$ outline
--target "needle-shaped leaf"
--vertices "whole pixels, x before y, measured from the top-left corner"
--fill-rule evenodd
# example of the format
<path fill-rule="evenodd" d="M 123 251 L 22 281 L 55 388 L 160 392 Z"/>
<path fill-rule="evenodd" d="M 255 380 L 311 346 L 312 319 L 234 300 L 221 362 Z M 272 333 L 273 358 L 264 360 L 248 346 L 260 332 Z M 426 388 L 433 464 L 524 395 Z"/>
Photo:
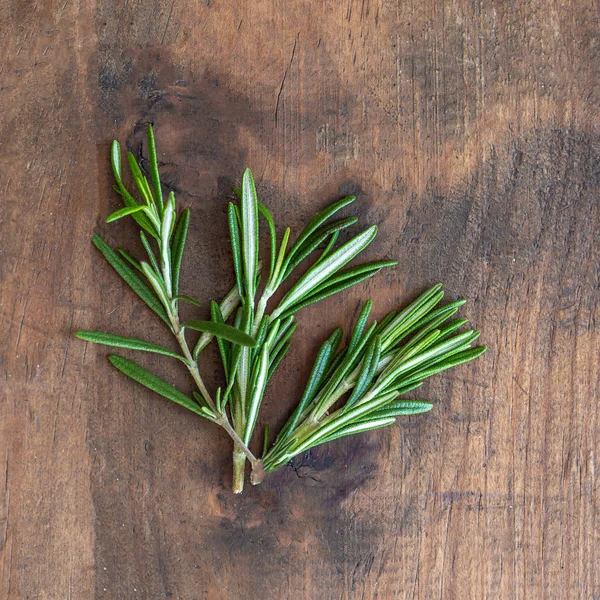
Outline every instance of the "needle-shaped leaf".
<path fill-rule="evenodd" d="M 385 394 L 355 407 L 341 415 L 333 414 L 326 418 L 320 427 L 294 450 L 295 454 L 305 451 L 333 433 L 340 430 L 346 426 L 356 422 L 363 416 L 384 405 L 390 402 L 397 394 L 394 392 L 389 394 Z"/>
<path fill-rule="evenodd" d="M 273 314 L 274 317 L 281 315 L 288 308 L 300 301 L 311 293 L 311 292 L 340 269 L 368 246 L 374 238 L 377 232 L 377 226 L 372 226 L 345 244 L 333 253 L 324 261 L 312 267 L 292 288 L 284 297 L 278 307 Z"/>
<path fill-rule="evenodd" d="M 94 235 L 92 241 L 111 265 L 130 287 L 170 328 L 170 322 L 163 306 L 155 295 L 120 256 L 107 244 L 98 235 Z"/>
<path fill-rule="evenodd" d="M 163 199 L 159 173 L 157 155 L 152 125 L 148 124 L 147 135 L 149 161 L 150 173 L 153 185 L 154 193 L 160 211 L 162 214 L 163 206 Z"/>
<path fill-rule="evenodd" d="M 155 207 L 154 199 L 147 180 L 143 174 L 134 155 L 129 151 L 127 156 L 128 162 L 133 179 L 139 192 L 146 203 L 150 207 Z"/>
<path fill-rule="evenodd" d="M 336 243 L 339 236 L 339 229 L 331 235 L 327 245 L 315 263 L 317 264 L 323 261 L 330 253 L 334 247 Z"/>
<path fill-rule="evenodd" d="M 170 191 L 163 213 L 161 228 L 160 250 L 163 279 L 169 297 L 173 295 L 172 264 L 170 242 L 171 236 L 175 222 L 176 214 L 174 193 Z"/>
<path fill-rule="evenodd" d="M 106 219 L 106 223 L 110 223 L 120 219 L 126 216 L 131 215 L 138 212 L 147 210 L 147 206 L 137 206 L 133 207 L 125 207 L 111 213 Z"/>
<path fill-rule="evenodd" d="M 396 265 L 398 261 L 392 260 L 382 260 L 363 264 L 340 271 L 331 277 L 311 291 L 311 296 L 320 294 L 324 289 L 334 288 L 346 289 L 340 285 L 350 280 L 363 280 L 377 273 L 383 268 L 391 267 Z M 364 275 L 363 279 L 359 279 L 360 275 Z"/>
<path fill-rule="evenodd" d="M 437 323 L 429 328 L 434 328 L 456 313 L 459 308 L 465 304 L 466 300 L 458 300 L 453 302 L 452 302 L 433 310 L 420 319 L 415 324 L 405 331 L 404 336 L 409 335 L 418 329 L 422 328 L 426 325 L 430 326 L 431 323 Z"/>
<path fill-rule="evenodd" d="M 187 302 L 197 307 L 201 307 L 202 305 L 199 301 L 189 296 L 185 295 L 177 295 L 173 297 L 173 299 L 186 301 Z"/>
<path fill-rule="evenodd" d="M 117 140 L 113 140 L 111 147 L 110 160 L 111 158 L 111 165 L 116 182 L 121 182 L 121 156 L 120 145 Z"/>
<path fill-rule="evenodd" d="M 275 224 L 271 214 L 266 206 L 260 202 L 258 202 L 258 208 L 260 215 L 264 218 L 268 225 L 270 241 L 270 255 L 269 278 L 270 280 L 274 274 L 277 251 L 277 245 Z"/>
<path fill-rule="evenodd" d="M 182 323 L 182 327 L 212 334 L 241 346 L 250 347 L 254 347 L 256 344 L 256 340 L 246 333 L 234 327 L 224 324 L 216 323 L 211 321 L 193 320 Z"/>
<path fill-rule="evenodd" d="M 141 269 L 141 266 L 139 262 L 130 255 L 124 250 L 122 249 L 117 249 L 117 252 L 130 264 L 137 270 L 141 273 L 143 273 Z"/>
<path fill-rule="evenodd" d="M 290 257 L 293 257 L 299 250 L 306 239 L 323 223 L 341 209 L 355 201 L 355 196 L 348 196 L 333 203 L 315 215 L 301 232 L 290 251 Z"/>
<path fill-rule="evenodd" d="M 272 376 L 283 359 L 291 347 L 291 343 L 287 340 L 276 352 L 272 352 L 269 364 L 269 369 L 267 381 L 271 379 Z"/>
<path fill-rule="evenodd" d="M 285 280 L 298 265 L 303 261 L 329 237 L 343 229 L 351 226 L 359 220 L 355 217 L 350 217 L 320 227 L 310 236 L 305 241 L 293 256 L 289 256 L 284 265 L 282 279 Z"/>
<path fill-rule="evenodd" d="M 443 296 L 442 286 L 439 284 L 434 286 L 425 292 L 394 317 L 394 318 L 382 332 L 383 344 L 384 351 L 406 336 L 406 332 L 425 315 L 431 311 L 441 300 Z"/>
<path fill-rule="evenodd" d="M 363 271 L 363 272 L 356 275 L 346 276 L 331 284 L 321 286 L 318 291 L 305 297 L 300 301 L 293 305 L 283 312 L 282 317 L 286 317 L 295 313 L 305 307 L 322 300 L 341 291 L 358 284 L 372 277 L 379 272 L 380 268 Z"/>
<path fill-rule="evenodd" d="M 221 337 L 217 335 L 217 343 L 221 357 L 224 370 L 227 375 L 229 371 L 229 366 L 231 358 L 230 353 L 230 348 L 226 341 Z M 224 325 L 224 319 L 217 302 L 213 301 L 211 303 L 211 317 L 213 322 L 217 324 Z"/>
<path fill-rule="evenodd" d="M 239 305 L 240 301 L 240 297 L 237 285 L 230 290 L 220 303 L 219 307 L 223 316 L 224 321 L 226 321 Z M 209 333 L 203 333 L 200 337 L 193 351 L 193 356 L 196 360 L 200 353 L 210 342 L 213 336 Z"/>
<path fill-rule="evenodd" d="M 244 443 L 248 444 L 255 427 L 266 384 L 268 379 L 269 357 L 269 345 L 265 343 L 262 348 L 261 354 L 259 359 L 257 372 L 251 393 L 249 403 L 247 408 L 248 412 L 246 423 L 244 439 Z"/>
<path fill-rule="evenodd" d="M 369 317 L 373 304 L 371 300 L 367 300 L 364 305 L 357 319 L 355 327 L 352 336 L 351 340 L 348 347 L 348 351 L 351 353 L 358 344 L 359 340 L 362 335 L 365 325 Z"/>
<path fill-rule="evenodd" d="M 141 262 L 141 267 L 144 274 L 150 283 L 154 291 L 165 308 L 171 304 L 169 298 L 170 295 L 166 288 L 165 284 L 160 273 L 156 272 L 147 262 Z"/>
<path fill-rule="evenodd" d="M 115 355 L 109 355 L 109 360 L 116 368 L 127 376 L 155 392 L 197 414 L 202 415 L 200 406 L 190 398 L 165 381 L 153 374 L 134 362 L 122 357 Z"/>
<path fill-rule="evenodd" d="M 121 178 L 121 153 L 119 144 L 115 139 L 111 146 L 111 164 L 114 176 L 117 183 L 116 190 L 121 196 L 126 207 L 137 207 L 139 204 L 128 191 L 124 185 Z M 132 213 L 132 216 L 137 223 L 153 237 L 158 237 L 158 233 L 156 227 L 144 213 Z"/>
<path fill-rule="evenodd" d="M 140 238 L 143 246 L 146 251 L 148 258 L 152 267 L 156 272 L 160 272 L 160 268 L 157 261 L 153 250 L 148 239 L 142 230 L 140 233 Z"/>
<path fill-rule="evenodd" d="M 437 362 L 429 363 L 421 369 L 408 373 L 406 377 L 402 379 L 402 386 L 410 385 L 411 383 L 421 381 L 431 376 L 474 359 L 483 354 L 488 349 L 484 346 L 478 346 L 470 349 L 463 350 L 449 357 L 443 357 Z"/>
<path fill-rule="evenodd" d="M 369 346 L 365 354 L 355 387 L 350 397 L 342 410 L 346 411 L 359 401 L 373 380 L 381 355 L 382 342 L 380 336 L 375 336 L 374 340 Z"/>
<path fill-rule="evenodd" d="M 244 269 L 244 287 L 246 291 L 249 302 L 253 305 L 255 293 L 255 279 L 258 268 L 259 227 L 258 222 L 258 201 L 253 177 L 250 169 L 245 169 L 242 180 L 241 220 L 242 242 L 242 258 Z"/>
<path fill-rule="evenodd" d="M 185 363 L 187 362 L 184 357 L 159 345 L 135 338 L 119 336 L 113 334 L 96 331 L 83 331 L 75 332 L 75 336 L 80 339 L 98 344 L 148 352 L 164 355 L 178 359 Z"/>
<path fill-rule="evenodd" d="M 230 240 L 232 248 L 232 255 L 237 287 L 242 298 L 244 294 L 244 279 L 242 261 L 242 256 L 239 223 L 236 208 L 231 202 L 228 206 L 228 222 L 230 234 Z"/>
<path fill-rule="evenodd" d="M 319 441 L 317 445 L 329 442 L 339 438 L 364 432 L 385 427 L 395 423 L 395 418 L 391 417 L 374 418 L 367 419 L 342 428 L 336 431 L 335 432 Z"/>
<path fill-rule="evenodd" d="M 399 401 L 393 401 L 383 407 L 372 412 L 367 415 L 364 420 L 367 420 L 373 418 L 381 418 L 412 415 L 419 414 L 430 411 L 433 407 L 432 403 L 420 400 L 401 400 Z"/>
<path fill-rule="evenodd" d="M 337 348 L 342 334 L 342 330 L 338 328 L 334 332 L 323 344 L 318 353 L 314 363 L 305 389 L 301 399 L 293 413 L 284 426 L 279 434 L 278 439 L 283 440 L 288 436 L 289 432 L 293 431 L 305 410 L 312 401 L 320 388 L 326 373 Z"/>

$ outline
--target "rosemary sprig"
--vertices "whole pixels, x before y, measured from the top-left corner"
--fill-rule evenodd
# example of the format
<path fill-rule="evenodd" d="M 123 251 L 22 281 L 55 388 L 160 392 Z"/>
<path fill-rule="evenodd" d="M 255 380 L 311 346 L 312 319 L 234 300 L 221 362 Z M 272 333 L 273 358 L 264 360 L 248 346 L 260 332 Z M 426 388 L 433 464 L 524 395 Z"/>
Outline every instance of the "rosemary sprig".
<path fill-rule="evenodd" d="M 230 204 L 228 213 L 235 274 L 241 300 L 237 323 L 240 328 L 257 339 L 257 348 L 239 347 L 235 350 L 220 346 L 227 382 L 223 403 L 229 402 L 234 426 L 241 439 L 248 445 L 252 438 L 268 381 L 290 347 L 290 339 L 296 327 L 293 315 L 302 308 L 370 277 L 384 267 L 395 265 L 397 261 L 381 261 L 343 270 L 344 266 L 364 250 L 376 235 L 377 227 L 371 226 L 338 248 L 335 247 L 339 231 L 357 222 L 355 217 L 331 222 L 331 218 L 343 208 L 354 201 L 355 197 L 348 197 L 334 203 L 316 215 L 308 224 L 288 250 L 290 230 L 286 229 L 279 247 L 273 218 L 265 205 L 259 202 L 251 172 L 247 169 L 243 175 L 241 189 L 236 189 L 241 206 Z M 258 215 L 263 217 L 269 229 L 270 243 L 269 269 L 266 283 L 261 293 L 257 295 L 259 249 L 258 244 Z M 271 313 L 266 311 L 270 299 L 299 265 L 314 253 L 318 255 L 314 263 L 287 292 Z M 235 447 L 233 456 L 234 474 L 234 492 L 243 488 L 246 455 L 242 447 Z M 215 322 L 222 321 L 216 313 Z"/>
<path fill-rule="evenodd" d="M 464 301 L 439 306 L 443 293 L 440 285 L 433 287 L 399 313 L 391 312 L 378 324 L 366 325 L 373 305 L 367 300 L 345 349 L 337 350 L 344 332 L 338 328 L 320 348 L 302 398 L 270 449 L 268 424 L 265 429 L 262 460 L 249 449 L 268 382 L 289 349 L 296 326 L 295 315 L 300 309 L 367 279 L 396 261 L 384 260 L 351 267 L 345 267 L 369 245 L 378 231 L 373 225 L 338 247 L 339 232 L 357 222 L 355 217 L 332 220 L 338 212 L 356 199 L 350 196 L 333 203 L 311 219 L 292 245 L 288 227 L 278 245 L 275 223 L 267 207 L 259 201 L 251 171 L 244 171 L 241 188 L 234 189 L 241 203 L 228 206 L 228 219 L 236 284 L 220 303 L 210 302 L 210 320 L 180 321 L 179 301 L 198 307 L 200 302 L 179 292 L 180 272 L 190 218 L 189 208 L 178 213 L 174 194 L 163 195 L 152 128 L 148 126 L 149 183 L 131 152 L 127 159 L 140 201 L 128 191 L 122 180 L 120 146 L 115 140 L 111 149 L 112 169 L 124 207 L 109 215 L 107 223 L 130 215 L 141 228 L 140 237 L 148 260 L 140 262 L 124 250 L 114 250 L 96 234 L 92 241 L 120 276 L 172 332 L 180 348 L 180 354 L 152 342 L 103 332 L 79 331 L 75 336 L 90 342 L 163 355 L 184 362 L 198 389 L 190 397 L 127 358 L 111 355 L 109 361 L 124 374 L 152 390 L 222 427 L 233 440 L 233 488 L 236 493 L 243 489 L 246 459 L 250 462 L 252 483 L 260 483 L 265 473 L 277 469 L 298 454 L 333 439 L 392 424 L 397 416 L 430 411 L 430 402 L 397 399 L 420 385 L 425 378 L 480 355 L 486 347 L 472 347 L 480 332 L 457 332 L 467 321 L 451 318 Z M 212 339 L 216 339 L 225 375 L 225 385 L 211 396 L 200 375 L 199 355 Z M 270 300 L 293 273 L 310 257 L 313 262 L 274 306 L 269 307 Z M 259 220 L 266 222 L 270 241 L 269 256 L 263 261 L 259 255 Z M 191 350 L 186 337 L 186 330 L 201 332 Z M 269 266 L 261 286 L 262 264 Z"/>
<path fill-rule="evenodd" d="M 222 426 L 235 442 L 240 442 L 239 437 L 217 399 L 212 398 L 200 374 L 198 356 L 213 336 L 244 346 L 253 346 L 257 343 L 251 336 L 230 325 L 208 321 L 192 321 L 181 323 L 179 315 L 179 301 L 183 300 L 197 304 L 195 300 L 179 293 L 179 276 L 189 223 L 189 209 L 183 210 L 178 217 L 175 197 L 172 191 L 164 204 L 159 176 L 153 132 L 150 125 L 147 131 L 152 189 L 132 153 L 128 153 L 128 164 L 141 201 L 136 200 L 124 185 L 121 175 L 121 153 L 119 143 L 114 141 L 111 148 L 111 163 L 116 182 L 115 190 L 122 196 L 125 206 L 109 215 L 107 223 L 131 215 L 142 229 L 140 235 L 148 260 L 139 262 L 123 250 L 116 251 L 97 235 L 93 236 L 93 243 L 116 271 L 141 299 L 162 319 L 174 336 L 181 350 L 181 354 L 174 353 L 156 344 L 134 338 L 124 337 L 102 332 L 80 331 L 74 334 L 81 339 L 110 346 L 152 352 L 176 358 L 185 364 L 200 393 L 192 399 L 155 375 L 133 362 L 120 356 L 109 356 L 111 363 L 121 372 L 163 396 Z M 239 296 L 236 290 L 229 293 L 222 302 L 221 311 L 229 316 L 239 301 Z M 197 330 L 204 333 L 192 353 L 188 344 L 185 329 Z M 258 460 L 245 445 L 245 455 L 253 465 L 259 464 Z"/>
<path fill-rule="evenodd" d="M 431 288 L 401 312 L 388 315 L 381 325 L 374 323 L 364 332 L 364 327 L 371 309 L 370 301 L 365 305 L 347 347 L 336 353 L 342 333 L 339 329 L 324 343 L 318 354 L 304 394 L 296 409 L 281 431 L 274 445 L 263 457 L 263 467 L 267 473 L 289 461 L 292 457 L 320 444 L 348 435 L 393 424 L 397 416 L 417 414 L 430 410 L 433 405 L 422 400 L 397 400 L 400 396 L 420 386 L 427 377 L 473 359 L 485 352 L 485 346 L 470 347 L 479 336 L 479 332 L 471 330 L 461 333 L 456 332 L 466 321 L 459 319 L 450 319 L 465 302 L 460 300 L 438 308 L 443 295 L 440 284 Z"/>

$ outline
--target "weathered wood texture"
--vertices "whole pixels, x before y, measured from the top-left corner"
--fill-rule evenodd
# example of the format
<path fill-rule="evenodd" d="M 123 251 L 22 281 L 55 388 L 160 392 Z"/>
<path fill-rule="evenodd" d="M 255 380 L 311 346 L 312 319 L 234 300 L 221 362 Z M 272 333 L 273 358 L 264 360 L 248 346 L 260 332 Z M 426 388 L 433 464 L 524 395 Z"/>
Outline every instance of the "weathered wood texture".
<path fill-rule="evenodd" d="M 347 1 L 343 2 L 96 0 L 45 2 L 6 0 L 0 3 L 0 188 L 3 194 L 0 216 L 0 598 L 355 599 L 600 598 L 598 454 L 600 168 L 598 3 L 594 2 Z M 296 346 L 271 387 L 262 420 L 291 407 L 307 374 L 306 361 L 334 325 L 349 325 L 361 298 L 373 297 L 378 317 L 436 281 L 444 282 L 450 296 L 468 298 L 464 312 L 482 332 L 489 354 L 428 383 L 420 396 L 440 400 L 434 412 L 394 427 L 323 447 L 239 497 L 231 496 L 229 442 L 219 430 L 126 380 L 106 363 L 106 350 L 73 339 L 76 328 L 100 328 L 128 335 L 149 329 L 155 341 L 170 340 L 93 248 L 89 237 L 97 231 L 119 246 L 134 243 L 134 227 L 125 223 L 105 225 L 103 219 L 117 204 L 107 163 L 109 142 L 116 137 L 144 156 L 143 126 L 155 122 L 164 180 L 193 211 L 190 249 L 184 261 L 183 288 L 203 300 L 220 295 L 231 282 L 224 215 L 230 188 L 246 165 L 252 167 L 278 222 L 296 228 L 319 207 L 347 192 L 356 193 L 362 223 L 378 223 L 381 232 L 368 255 L 399 257 L 399 268 L 302 314 Z M 143 363 L 171 378 L 181 374 L 164 360 L 143 356 Z M 208 380 L 219 377 L 209 364 Z"/>

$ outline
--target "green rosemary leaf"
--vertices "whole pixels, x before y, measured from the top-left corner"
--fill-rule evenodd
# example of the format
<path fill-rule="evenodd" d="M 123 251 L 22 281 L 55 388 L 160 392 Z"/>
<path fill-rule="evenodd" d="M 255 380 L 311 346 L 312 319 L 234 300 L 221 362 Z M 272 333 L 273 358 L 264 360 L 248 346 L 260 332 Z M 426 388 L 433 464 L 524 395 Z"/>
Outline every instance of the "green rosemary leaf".
<path fill-rule="evenodd" d="M 395 362 L 401 360 L 404 362 L 424 351 L 431 346 L 439 339 L 440 334 L 440 330 L 435 329 L 422 337 L 418 336 L 420 338 L 413 344 L 413 339 L 407 344 L 397 351 L 394 357 Z"/>
<path fill-rule="evenodd" d="M 322 263 L 329 254 L 335 245 L 339 236 L 340 230 L 336 230 L 330 237 L 329 241 L 327 245 L 321 254 L 316 261 L 315 264 Z"/>
<path fill-rule="evenodd" d="M 138 296 L 171 328 L 171 324 L 164 308 L 156 297 L 152 292 L 135 273 L 120 256 L 97 235 L 94 235 L 92 239 L 93 243 L 117 272 Z"/>
<path fill-rule="evenodd" d="M 272 278 L 275 268 L 277 249 L 277 245 L 275 224 L 271 214 L 266 206 L 260 202 L 257 203 L 259 213 L 265 220 L 268 226 L 270 239 L 270 255 L 269 278 L 270 280 Z"/>
<path fill-rule="evenodd" d="M 262 321 L 256 336 L 256 348 L 260 348 L 265 341 L 271 324 L 267 318 Z M 276 320 L 273 324 L 279 327 L 280 320 Z"/>
<path fill-rule="evenodd" d="M 368 271 L 365 273 L 350 277 L 344 278 L 339 282 L 328 286 L 322 287 L 319 292 L 304 298 L 303 300 L 295 304 L 282 313 L 282 319 L 297 312 L 303 308 L 317 302 L 366 280 L 374 276 L 380 269 Z"/>
<path fill-rule="evenodd" d="M 147 137 L 149 160 L 150 172 L 154 193 L 159 209 L 161 214 L 163 210 L 163 199 L 159 173 L 156 149 L 152 126 L 149 123 L 147 130 Z"/>
<path fill-rule="evenodd" d="M 401 375 L 421 365 L 425 367 L 428 362 L 438 357 L 443 357 L 449 352 L 465 345 L 468 345 L 477 338 L 479 332 L 469 331 L 455 337 L 436 344 L 425 351 L 414 356 L 408 360 L 392 361 L 380 377 L 381 383 L 378 378 L 377 386 L 386 385 L 395 380 Z"/>
<path fill-rule="evenodd" d="M 446 339 L 451 335 L 457 330 L 469 321 L 466 319 L 457 318 L 448 322 L 445 326 L 440 328 L 440 332 L 439 341 Z"/>
<path fill-rule="evenodd" d="M 187 328 L 208 333 L 234 343 L 241 346 L 250 347 L 255 347 L 256 343 L 255 339 L 237 328 L 224 324 L 215 323 L 211 321 L 192 320 L 184 322 L 181 326 Z"/>
<path fill-rule="evenodd" d="M 266 381 L 269 381 L 279 365 L 291 347 L 291 342 L 287 341 L 275 352 L 273 352 L 270 359 L 268 376 Z"/>
<path fill-rule="evenodd" d="M 126 216 L 142 211 L 147 211 L 147 207 L 139 205 L 134 207 L 125 207 L 114 212 L 109 215 L 106 219 L 106 223 L 110 223 L 120 219 Z"/>
<path fill-rule="evenodd" d="M 269 444 L 269 424 L 265 424 L 264 430 L 263 441 L 263 449 L 262 456 L 263 456 L 267 453 Z"/>
<path fill-rule="evenodd" d="M 227 294 L 223 299 L 219 305 L 224 321 L 227 321 L 233 312 L 238 306 L 240 302 L 240 295 L 236 284 Z M 200 337 L 197 342 L 192 354 L 195 359 L 197 359 L 201 351 L 209 344 L 213 337 L 213 335 L 205 332 Z"/>
<path fill-rule="evenodd" d="M 382 332 L 383 346 L 384 351 L 393 345 L 404 337 L 406 332 L 425 315 L 431 311 L 439 302 L 443 296 L 442 286 L 439 284 L 434 286 L 425 292 L 394 317 L 394 318 Z"/>
<path fill-rule="evenodd" d="M 200 302 L 193 298 L 189 296 L 185 295 L 177 295 L 172 297 L 175 300 L 182 300 L 187 302 L 197 307 L 201 307 L 202 305 Z"/>
<path fill-rule="evenodd" d="M 347 401 L 343 409 L 344 412 L 350 408 L 360 399 L 372 382 L 381 356 L 381 351 L 382 345 L 381 336 L 375 336 L 368 349 L 362 362 L 362 366 L 359 375 L 353 391 L 350 397 Z"/>
<path fill-rule="evenodd" d="M 284 334 L 280 336 L 278 336 L 273 345 L 272 351 L 270 352 L 271 360 L 272 361 L 274 357 L 278 355 L 282 348 L 288 341 L 293 334 L 297 327 L 297 323 L 293 323 L 290 327 L 288 327 Z"/>
<path fill-rule="evenodd" d="M 355 196 L 348 196 L 333 203 L 315 215 L 301 232 L 290 251 L 290 257 L 293 257 L 299 250 L 305 240 L 323 223 L 341 209 L 355 201 Z"/>
<path fill-rule="evenodd" d="M 339 438 L 360 433 L 367 431 L 385 427 L 394 423 L 395 423 L 395 417 L 383 417 L 379 418 L 370 418 L 339 429 L 332 434 L 320 440 L 316 445 L 318 445 L 332 441 Z"/>
<path fill-rule="evenodd" d="M 241 297 L 244 295 L 242 258 L 241 249 L 240 234 L 239 223 L 235 206 L 231 202 L 228 206 L 228 222 L 230 234 L 230 238 L 232 249 L 232 255 L 237 287 Z"/>
<path fill-rule="evenodd" d="M 399 401 L 393 401 L 381 408 L 370 413 L 365 417 L 365 421 L 372 418 L 381 418 L 412 415 L 419 414 L 430 411 L 434 405 L 428 402 L 420 400 L 403 400 Z M 362 418 L 359 422 L 363 422 Z"/>
<path fill-rule="evenodd" d="M 348 351 L 352 352 L 357 345 L 359 340 L 362 335 L 364 328 L 365 324 L 369 317 L 371 312 L 373 303 L 369 298 L 365 303 L 360 313 L 355 326 L 352 336 L 351 340 L 348 347 Z"/>
<path fill-rule="evenodd" d="M 421 381 L 431 376 L 474 359 L 481 355 L 487 350 L 487 346 L 479 346 L 472 348 L 463 350 L 451 356 L 442 359 L 436 363 L 429 363 L 423 368 L 414 372 L 408 373 L 406 377 L 402 379 L 402 385 L 406 386 L 414 382 Z"/>
<path fill-rule="evenodd" d="M 218 413 L 222 413 L 225 407 L 224 406 L 222 399 L 222 392 L 221 387 L 218 387 L 216 391 L 215 398 L 215 403 Z"/>
<path fill-rule="evenodd" d="M 117 140 L 113 140 L 111 147 L 110 160 L 111 158 L 111 165 L 116 182 L 121 182 L 121 156 L 120 145 Z"/>
<path fill-rule="evenodd" d="M 245 169 L 242 180 L 241 220 L 242 242 L 242 259 L 244 267 L 244 287 L 250 304 L 253 305 L 255 293 L 255 277 L 258 270 L 258 253 L 259 241 L 258 218 L 258 201 L 253 177 L 250 169 Z"/>
<path fill-rule="evenodd" d="M 143 273 L 141 269 L 141 264 L 124 250 L 122 249 L 117 249 L 117 252 L 128 262 L 141 273 Z"/>
<path fill-rule="evenodd" d="M 399 396 L 405 394 L 418 388 L 422 385 L 423 381 L 421 380 L 419 381 L 414 381 L 407 384 L 403 381 L 400 384 L 389 389 L 390 392 L 395 392 Z"/>
<path fill-rule="evenodd" d="M 151 390 L 201 416 L 202 413 L 197 403 L 171 385 L 132 361 L 116 355 L 109 355 L 109 361 L 120 371 L 132 379 L 143 385 Z"/>
<path fill-rule="evenodd" d="M 283 270 L 282 281 L 286 279 L 297 266 L 303 261 L 319 246 L 330 236 L 337 232 L 354 224 L 359 220 L 355 217 L 351 217 L 322 226 L 319 228 L 310 236 L 305 241 L 302 245 L 296 252 L 292 258 L 290 255 L 284 264 Z"/>
<path fill-rule="evenodd" d="M 281 324 L 278 333 L 277 337 L 274 341 L 275 344 L 277 344 L 289 330 L 292 326 L 293 328 L 292 332 L 296 330 L 297 324 L 295 321 L 293 315 L 285 319 L 281 320 Z"/>
<path fill-rule="evenodd" d="M 175 221 L 176 214 L 174 193 L 170 192 L 164 209 L 160 232 L 160 248 L 161 264 L 163 276 L 163 280 L 169 297 L 173 295 L 172 265 L 171 254 L 170 241 Z"/>
<path fill-rule="evenodd" d="M 261 402 L 264 394 L 264 390 L 267 382 L 269 362 L 269 349 L 268 344 L 264 343 L 258 365 L 257 373 L 250 397 L 250 401 L 247 409 L 248 413 L 247 417 L 244 437 L 243 439 L 245 444 L 249 443 L 251 437 L 255 427 Z"/>
<path fill-rule="evenodd" d="M 229 370 L 229 364 L 231 359 L 230 352 L 230 348 L 226 341 L 221 337 L 217 335 L 217 343 L 221 357 L 225 373 L 228 374 Z M 224 326 L 224 320 L 218 304 L 214 301 L 211 301 L 211 318 L 213 322 Z"/>
<path fill-rule="evenodd" d="M 153 270 L 149 264 L 145 262 L 141 262 L 141 267 L 144 274 L 150 283 L 154 291 L 165 308 L 166 308 L 170 305 L 169 294 L 166 288 L 165 283 L 160 273 Z"/>
<path fill-rule="evenodd" d="M 159 345 L 135 338 L 125 337 L 97 331 L 78 331 L 74 335 L 80 339 L 98 344 L 135 350 L 139 350 L 164 355 L 178 359 L 186 364 L 186 359 L 182 356 L 167 349 Z"/>
<path fill-rule="evenodd" d="M 173 293 L 177 294 L 179 290 L 179 285 L 181 266 L 189 225 L 190 217 L 190 210 L 186 208 L 182 212 L 178 220 L 174 231 L 171 249 L 172 271 L 173 289 Z"/>
<path fill-rule="evenodd" d="M 383 331 L 394 318 L 396 316 L 396 312 L 395 311 L 391 311 L 386 314 L 386 315 L 378 324 L 376 333 L 379 334 Z"/>
<path fill-rule="evenodd" d="M 138 190 L 148 207 L 152 207 L 156 208 L 152 194 L 147 180 L 144 175 L 143 175 L 135 157 L 131 152 L 128 152 L 127 159 L 128 157 L 128 162 L 132 176 Z"/>
<path fill-rule="evenodd" d="M 322 384 L 324 377 L 328 370 L 336 351 L 343 333 L 342 329 L 338 328 L 334 332 L 323 344 L 320 349 L 315 360 L 305 389 L 301 399 L 293 413 L 282 429 L 277 440 L 285 440 L 295 428 L 299 422 L 303 413 L 315 397 Z"/>
<path fill-rule="evenodd" d="M 459 308 L 465 304 L 465 300 L 458 300 L 431 311 L 404 332 L 404 335 L 407 336 L 423 326 L 427 325 L 431 328 L 429 330 L 433 329 L 456 313 Z M 436 323 L 436 325 L 431 325 L 432 323 Z"/>
<path fill-rule="evenodd" d="M 357 280 L 359 276 L 364 275 L 361 281 L 372 276 L 378 272 L 383 268 L 394 266 L 398 263 L 394 260 L 382 260 L 360 265 L 343 270 L 327 280 L 312 291 L 311 295 L 318 294 L 327 288 L 334 287 L 338 288 L 342 284 L 348 280 Z M 346 289 L 342 287 L 341 289 Z"/>
<path fill-rule="evenodd" d="M 161 271 L 157 261 L 154 253 L 148 239 L 142 230 L 140 233 L 140 238 L 149 259 L 152 267 L 157 273 Z"/>
<path fill-rule="evenodd" d="M 372 226 L 342 246 L 321 263 L 312 267 L 292 288 L 284 297 L 278 307 L 273 314 L 274 317 L 279 316 L 287 309 L 301 300 L 308 295 L 323 282 L 331 276 L 366 248 L 374 238 L 377 232 L 377 226 Z"/>
<path fill-rule="evenodd" d="M 114 176 L 117 183 L 116 190 L 121 196 L 126 207 L 135 207 L 139 206 L 138 202 L 133 197 L 124 186 L 121 177 L 121 153 L 119 144 L 116 140 L 112 142 L 111 151 L 111 163 Z M 155 226 L 144 213 L 133 213 L 132 216 L 137 223 L 152 236 L 156 238 L 159 236 Z"/>
<path fill-rule="evenodd" d="M 298 454 L 315 445 L 336 431 L 340 430 L 345 426 L 356 422 L 362 416 L 390 402 L 396 396 L 395 392 L 390 394 L 384 394 L 362 404 L 356 406 L 342 415 L 333 414 L 326 418 L 321 427 L 294 449 L 294 454 Z"/>

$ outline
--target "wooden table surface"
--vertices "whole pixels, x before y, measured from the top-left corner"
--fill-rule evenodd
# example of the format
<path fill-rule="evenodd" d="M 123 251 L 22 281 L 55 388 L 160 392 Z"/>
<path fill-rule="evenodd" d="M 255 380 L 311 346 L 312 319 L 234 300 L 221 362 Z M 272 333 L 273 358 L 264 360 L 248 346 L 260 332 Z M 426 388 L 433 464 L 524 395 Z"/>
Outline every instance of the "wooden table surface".
<path fill-rule="evenodd" d="M 426 599 L 600 598 L 598 457 L 600 168 L 600 37 L 598 2 L 538 0 L 528 2 L 347 0 L 343 2 L 200 0 L 62 0 L 54 2 L 7 0 L 0 3 L 0 188 L 3 192 L 0 216 L 0 599 Z M 109 142 L 116 137 L 136 153 L 144 153 L 143 134 L 147 122 L 155 123 L 163 179 L 192 214 L 189 250 L 184 260 L 183 289 L 205 301 L 223 294 L 232 282 L 225 213 L 231 186 L 249 165 L 282 231 L 287 224 L 294 230 L 327 202 L 353 192 L 362 224 L 379 224 L 380 234 L 366 254 L 398 258 L 399 267 L 302 313 L 295 346 L 271 384 L 261 418 L 277 425 L 298 399 L 312 353 L 334 326 L 349 326 L 361 299 L 373 298 L 377 318 L 437 281 L 444 283 L 449 297 L 469 300 L 462 313 L 481 331 L 489 353 L 426 384 L 418 396 L 436 400 L 435 410 L 386 429 L 323 446 L 238 497 L 231 494 L 230 443 L 221 430 L 132 383 L 107 364 L 106 349 L 73 338 L 76 328 L 97 328 L 169 343 L 168 335 L 111 270 L 89 241 L 95 231 L 115 245 L 137 248 L 132 223 L 104 224 L 105 215 L 118 207 L 108 163 Z M 139 359 L 169 379 L 183 375 L 157 356 Z M 221 377 L 212 362 L 204 367 L 211 385 Z"/>

